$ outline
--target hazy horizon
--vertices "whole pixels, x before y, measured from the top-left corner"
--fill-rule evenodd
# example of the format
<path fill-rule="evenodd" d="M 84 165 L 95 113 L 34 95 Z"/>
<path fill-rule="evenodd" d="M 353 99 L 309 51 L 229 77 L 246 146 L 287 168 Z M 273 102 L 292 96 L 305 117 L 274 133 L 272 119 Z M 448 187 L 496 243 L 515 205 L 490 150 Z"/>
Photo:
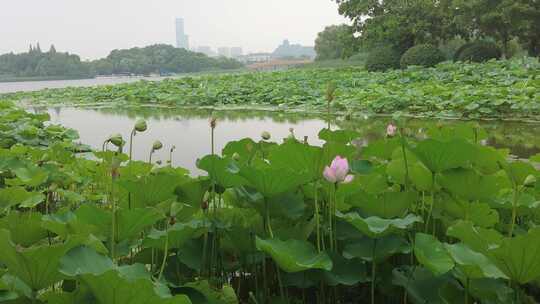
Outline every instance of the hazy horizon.
<path fill-rule="evenodd" d="M 322 31 L 325 26 L 347 22 L 347 20 L 338 14 L 336 3 L 330 0 L 247 0 L 200 0 L 196 1 L 180 0 L 164 0 L 151 2 L 140 0 L 96 0 L 92 2 L 82 2 L 70 0 L 23 0 L 4 4 L 0 14 L 0 53 L 27 51 L 30 44 L 40 43 L 41 49 L 45 51 L 53 44 L 60 51 L 78 54 L 83 59 L 94 59 L 107 56 L 110 50 L 144 46 L 159 43 L 175 45 L 175 17 L 184 18 L 186 31 L 189 36 L 191 46 L 231 47 L 240 46 L 246 52 L 268 52 L 273 50 L 285 39 L 289 39 L 291 43 L 298 43 L 312 46 L 318 32 Z"/>

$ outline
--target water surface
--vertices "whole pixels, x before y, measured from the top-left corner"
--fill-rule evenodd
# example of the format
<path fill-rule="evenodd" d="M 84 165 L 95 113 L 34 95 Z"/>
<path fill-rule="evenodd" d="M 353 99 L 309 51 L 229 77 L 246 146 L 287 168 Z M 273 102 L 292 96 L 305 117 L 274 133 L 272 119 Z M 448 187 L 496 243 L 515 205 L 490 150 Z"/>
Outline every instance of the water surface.
<path fill-rule="evenodd" d="M 60 80 L 32 81 L 10 82 L 0 82 L 0 93 L 6 93 L 36 91 L 46 89 L 74 87 L 89 87 L 134 82 L 141 80 L 158 81 L 168 77 L 125 77 L 103 77 L 88 79 Z"/>
<path fill-rule="evenodd" d="M 80 135 L 80 142 L 100 150 L 104 140 L 111 134 L 120 133 L 127 141 L 136 119 L 143 118 L 147 120 L 148 130 L 137 135 L 134 140 L 134 159 L 147 161 L 152 144 L 156 140 L 163 141 L 164 148 L 154 154 L 153 159 L 160 160 L 165 164 L 170 157 L 169 152 L 171 145 L 177 146 L 171 158 L 174 165 L 184 167 L 195 173 L 200 172 L 195 165 L 197 159 L 211 152 L 209 118 L 215 116 L 218 122 L 215 132 L 215 141 L 216 151 L 220 151 L 228 142 L 248 137 L 258 141 L 262 132 L 267 131 L 271 133 L 273 141 L 280 141 L 289 135 L 292 127 L 296 138 L 303 139 L 306 135 L 310 144 L 319 145 L 323 143 L 317 137 L 320 130 L 327 126 L 327 122 L 317 115 L 276 113 L 256 111 L 224 111 L 146 108 L 142 107 L 123 109 L 104 108 L 92 109 L 55 107 L 46 109 L 33 108 L 34 111 L 46 111 L 50 114 L 52 123 L 62 125 L 77 130 Z M 489 137 L 484 143 L 500 148 L 506 148 L 518 157 L 526 158 L 540 152 L 540 125 L 521 123 L 497 122 L 482 122 L 481 125 L 488 131 Z M 385 135 L 385 127 L 391 118 L 362 118 L 347 120 L 336 118 L 332 123 L 332 128 L 353 129 L 361 134 L 360 144 L 364 145 Z M 407 123 L 411 134 L 421 136 L 426 128 L 434 124 L 454 124 L 463 122 L 455 121 L 411 120 Z"/>

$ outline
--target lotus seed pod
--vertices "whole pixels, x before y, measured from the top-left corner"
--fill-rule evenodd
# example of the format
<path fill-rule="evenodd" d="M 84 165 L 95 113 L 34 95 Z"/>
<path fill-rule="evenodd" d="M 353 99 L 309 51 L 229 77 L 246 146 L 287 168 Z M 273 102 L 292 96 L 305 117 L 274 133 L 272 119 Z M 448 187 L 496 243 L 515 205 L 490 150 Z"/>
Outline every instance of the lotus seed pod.
<path fill-rule="evenodd" d="M 261 136 L 263 140 L 269 140 L 271 137 L 270 133 L 266 131 L 262 132 Z"/>
<path fill-rule="evenodd" d="M 158 165 L 162 165 L 162 161 L 161 160 L 157 160 L 159 161 L 156 161 L 157 166 Z"/>
<path fill-rule="evenodd" d="M 111 135 L 108 140 L 110 142 L 117 147 L 122 147 L 124 145 L 124 141 L 121 135 L 119 134 L 113 134 L 115 135 Z"/>
<path fill-rule="evenodd" d="M 528 175 L 525 180 L 524 183 L 525 186 L 533 186 L 537 181 L 536 177 L 532 175 Z"/>
<path fill-rule="evenodd" d="M 213 116 L 210 120 L 210 126 L 212 129 L 216 128 L 217 123 L 217 119 L 214 117 Z"/>
<path fill-rule="evenodd" d="M 152 149 L 155 151 L 162 149 L 163 145 L 159 140 L 156 140 L 153 144 Z"/>
<path fill-rule="evenodd" d="M 135 130 L 138 132 L 143 132 L 147 130 L 147 124 L 145 120 L 140 119 L 140 120 L 137 121 L 135 125 Z"/>
<path fill-rule="evenodd" d="M 232 158 L 232 159 L 236 161 L 240 160 L 240 156 L 237 152 L 233 153 Z"/>

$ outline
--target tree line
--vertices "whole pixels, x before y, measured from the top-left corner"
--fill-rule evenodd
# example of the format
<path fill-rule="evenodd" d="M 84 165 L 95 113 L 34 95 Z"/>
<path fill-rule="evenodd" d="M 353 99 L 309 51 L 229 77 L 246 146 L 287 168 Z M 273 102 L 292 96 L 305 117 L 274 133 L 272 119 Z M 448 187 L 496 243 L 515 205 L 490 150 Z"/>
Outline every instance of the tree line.
<path fill-rule="evenodd" d="M 197 72 L 209 70 L 219 70 L 234 69 L 242 67 L 241 63 L 235 60 L 226 58 L 211 58 L 203 54 L 190 51 L 163 44 L 153 45 L 141 48 L 135 48 L 120 50 L 113 50 L 106 58 L 90 61 L 82 61 L 78 55 L 61 52 L 57 52 L 53 45 L 48 51 L 42 51 L 38 43 L 35 47 L 31 45 L 28 52 L 17 54 L 11 53 L 0 55 L 0 78 L 13 78 L 40 77 L 49 78 L 53 77 L 62 78 L 80 78 L 93 77 L 97 75 L 129 74 L 133 75 L 166 74 Z"/>
<path fill-rule="evenodd" d="M 534 0 L 334 0 L 338 5 L 339 13 L 352 20 L 352 25 L 330 26 L 318 35 L 316 49 L 319 59 L 345 58 L 351 56 L 361 48 L 366 49 L 374 48 L 382 45 L 391 46 L 402 53 L 413 46 L 426 43 L 438 46 L 452 44 L 456 39 L 466 42 L 476 40 L 492 40 L 499 45 L 505 57 L 509 57 L 515 47 L 519 47 L 532 56 L 540 56 L 540 1 Z"/>

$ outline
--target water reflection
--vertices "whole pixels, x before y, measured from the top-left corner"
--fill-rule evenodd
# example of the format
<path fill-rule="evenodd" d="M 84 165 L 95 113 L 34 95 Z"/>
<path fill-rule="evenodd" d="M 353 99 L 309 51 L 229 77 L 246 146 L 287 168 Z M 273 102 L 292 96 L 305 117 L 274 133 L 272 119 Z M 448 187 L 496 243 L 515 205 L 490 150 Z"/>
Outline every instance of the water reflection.
<path fill-rule="evenodd" d="M 179 109 L 148 107 L 124 108 L 120 109 L 107 107 L 90 109 L 53 107 L 46 109 L 35 108 L 34 111 L 46 111 L 51 115 L 51 122 L 78 130 L 82 142 L 98 149 L 106 137 L 113 133 L 120 133 L 127 139 L 136 120 L 140 118 L 146 119 L 149 127 L 148 131 L 137 135 L 134 142 L 134 159 L 147 160 L 152 143 L 159 138 L 166 146 L 154 155 L 154 159 L 166 162 L 169 158 L 169 150 L 172 145 L 178 147 L 173 155 L 174 166 L 181 166 L 199 173 L 195 165 L 196 159 L 210 152 L 210 135 L 209 120 L 211 116 L 218 118 L 218 125 L 216 129 L 216 148 L 218 152 L 230 141 L 248 137 L 258 140 L 262 131 L 270 131 L 273 140 L 279 141 L 289 135 L 291 127 L 298 139 L 307 136 L 310 143 L 316 145 L 323 144 L 317 137 L 318 132 L 327 125 L 320 116 L 303 113 L 290 113 L 247 110 L 223 111 L 215 111 L 208 109 Z M 509 122 L 479 122 L 490 134 L 485 143 L 500 148 L 507 148 L 516 156 L 526 158 L 540 152 L 540 125 Z M 332 123 L 333 128 L 352 129 L 362 134 L 358 144 L 365 145 L 384 136 L 385 128 L 391 118 L 367 118 L 361 117 L 348 120 L 337 118 Z M 419 137 L 424 136 L 426 128 L 436 123 L 442 126 L 463 123 L 459 121 L 441 121 L 412 119 L 407 122 L 409 134 Z"/>

